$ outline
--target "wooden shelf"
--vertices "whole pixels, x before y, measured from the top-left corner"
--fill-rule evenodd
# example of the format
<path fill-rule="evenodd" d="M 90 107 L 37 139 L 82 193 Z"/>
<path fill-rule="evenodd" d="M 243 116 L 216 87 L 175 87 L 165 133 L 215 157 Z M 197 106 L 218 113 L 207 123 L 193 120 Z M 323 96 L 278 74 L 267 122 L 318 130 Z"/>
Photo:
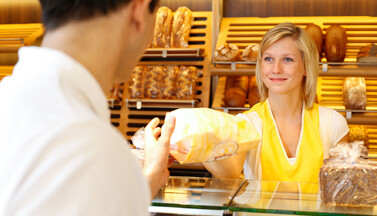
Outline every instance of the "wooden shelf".
<path fill-rule="evenodd" d="M 169 108 L 173 107 L 188 108 L 192 108 L 198 105 L 198 101 L 194 100 L 181 100 L 161 99 L 127 99 L 125 100 L 127 108 L 135 108 L 141 110 L 139 109 L 146 108 Z"/>
<path fill-rule="evenodd" d="M 148 48 L 145 53 L 144 52 L 143 58 L 166 58 L 173 57 L 178 58 L 203 57 L 204 53 L 204 49 L 200 48 Z"/>
<path fill-rule="evenodd" d="M 12 66 L 0 66 L 0 81 L 6 76 L 11 75 L 14 67 Z"/>
<path fill-rule="evenodd" d="M 42 24 L 38 23 L 31 24 L 0 24 L 0 53 L 13 53 L 18 51 L 18 49 L 24 46 L 33 45 L 39 37 L 43 36 L 44 29 Z"/>

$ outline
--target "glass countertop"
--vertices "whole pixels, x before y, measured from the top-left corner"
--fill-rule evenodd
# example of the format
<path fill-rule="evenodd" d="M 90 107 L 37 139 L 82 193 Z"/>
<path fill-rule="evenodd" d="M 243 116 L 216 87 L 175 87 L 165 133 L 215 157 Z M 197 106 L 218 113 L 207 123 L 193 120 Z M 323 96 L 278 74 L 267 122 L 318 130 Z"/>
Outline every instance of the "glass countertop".
<path fill-rule="evenodd" d="M 222 210 L 225 212 L 242 212 L 242 215 L 255 214 L 256 212 L 261 213 L 291 214 L 318 215 L 377 215 L 377 207 L 344 207 L 328 206 L 323 203 L 318 192 L 318 184 L 289 182 L 260 181 L 236 179 L 223 179 L 196 177 L 170 177 L 165 187 L 161 189 L 155 198 L 152 202 L 152 206 L 165 207 L 186 208 L 184 209 Z"/>

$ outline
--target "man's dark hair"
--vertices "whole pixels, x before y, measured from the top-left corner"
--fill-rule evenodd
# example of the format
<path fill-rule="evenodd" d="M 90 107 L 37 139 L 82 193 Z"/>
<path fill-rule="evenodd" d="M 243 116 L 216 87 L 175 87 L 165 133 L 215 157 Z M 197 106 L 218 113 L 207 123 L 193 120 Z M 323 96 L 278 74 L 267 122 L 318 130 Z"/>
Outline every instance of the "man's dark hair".
<path fill-rule="evenodd" d="M 116 10 L 122 6 L 132 1 L 133 0 L 40 0 L 42 8 L 42 20 L 46 30 L 51 30 L 63 25 L 64 24 L 71 21 L 75 21 L 84 20 L 93 17 L 97 15 L 105 15 L 112 11 Z M 150 12 L 153 13 L 158 2 L 158 0 L 151 0 L 149 7 Z"/>

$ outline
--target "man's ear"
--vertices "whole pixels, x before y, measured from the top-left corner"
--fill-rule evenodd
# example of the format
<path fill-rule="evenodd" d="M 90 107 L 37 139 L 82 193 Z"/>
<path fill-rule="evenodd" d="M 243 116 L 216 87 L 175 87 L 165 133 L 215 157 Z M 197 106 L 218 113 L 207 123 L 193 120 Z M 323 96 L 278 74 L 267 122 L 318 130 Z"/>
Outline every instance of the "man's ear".
<path fill-rule="evenodd" d="M 146 18 L 147 13 L 151 13 L 149 11 L 149 5 L 151 1 L 152 0 L 133 0 L 129 3 L 131 3 L 131 16 L 132 22 L 134 22 L 135 27 L 137 31 L 143 31 L 146 27 L 146 22 L 147 22 Z"/>

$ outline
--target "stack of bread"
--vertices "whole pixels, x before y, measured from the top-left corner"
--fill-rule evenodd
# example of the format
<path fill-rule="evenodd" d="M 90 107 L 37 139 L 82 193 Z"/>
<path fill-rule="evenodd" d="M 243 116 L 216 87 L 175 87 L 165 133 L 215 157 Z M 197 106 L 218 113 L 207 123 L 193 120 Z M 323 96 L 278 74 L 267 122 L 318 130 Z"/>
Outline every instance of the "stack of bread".
<path fill-rule="evenodd" d="M 373 43 L 372 43 L 360 48 L 360 50 L 357 55 L 357 61 L 361 63 L 376 63 L 377 61 L 377 45 Z"/>
<path fill-rule="evenodd" d="M 144 99 L 142 98 L 151 99 L 193 99 L 195 95 L 196 83 L 198 75 L 197 68 L 194 66 L 180 66 L 171 65 L 167 66 L 139 66 L 135 67 L 131 75 L 129 83 L 129 88 L 130 98 L 135 99 Z"/>
<path fill-rule="evenodd" d="M 169 8 L 164 6 L 159 8 L 156 15 L 156 20 L 153 40 L 152 45 L 153 48 L 166 48 L 170 47 L 181 48 L 188 47 L 188 44 L 190 33 L 191 28 L 193 24 L 193 20 L 192 11 L 186 7 L 179 7 L 174 14 Z"/>
<path fill-rule="evenodd" d="M 110 106 L 119 105 L 123 104 L 122 103 L 122 96 L 124 88 L 124 83 L 115 83 L 112 88 L 108 94 L 107 93 L 107 98 Z"/>

